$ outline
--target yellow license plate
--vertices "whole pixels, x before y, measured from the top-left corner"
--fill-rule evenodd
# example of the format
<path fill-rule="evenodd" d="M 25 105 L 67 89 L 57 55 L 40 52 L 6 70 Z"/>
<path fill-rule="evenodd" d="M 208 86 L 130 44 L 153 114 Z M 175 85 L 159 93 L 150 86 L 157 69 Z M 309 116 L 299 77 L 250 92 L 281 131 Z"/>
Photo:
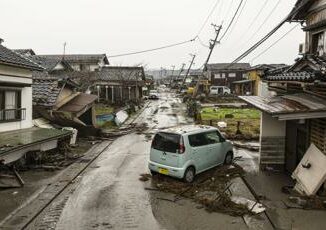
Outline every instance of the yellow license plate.
<path fill-rule="evenodd" d="M 161 174 L 168 175 L 169 174 L 169 170 L 168 169 L 160 168 L 159 169 L 159 173 Z"/>

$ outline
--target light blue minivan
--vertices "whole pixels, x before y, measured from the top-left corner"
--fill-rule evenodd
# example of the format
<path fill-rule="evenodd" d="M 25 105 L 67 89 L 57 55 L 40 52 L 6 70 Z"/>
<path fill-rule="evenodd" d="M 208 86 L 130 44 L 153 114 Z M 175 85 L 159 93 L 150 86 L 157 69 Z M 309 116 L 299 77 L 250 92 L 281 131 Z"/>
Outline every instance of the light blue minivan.
<path fill-rule="evenodd" d="M 208 126 L 192 125 L 166 129 L 156 133 L 152 142 L 150 154 L 149 167 L 152 174 L 158 173 L 182 179 L 189 183 L 193 182 L 195 175 L 219 165 L 224 164 L 231 164 L 233 159 L 233 147 L 232 143 L 226 140 L 222 135 L 217 128 Z"/>

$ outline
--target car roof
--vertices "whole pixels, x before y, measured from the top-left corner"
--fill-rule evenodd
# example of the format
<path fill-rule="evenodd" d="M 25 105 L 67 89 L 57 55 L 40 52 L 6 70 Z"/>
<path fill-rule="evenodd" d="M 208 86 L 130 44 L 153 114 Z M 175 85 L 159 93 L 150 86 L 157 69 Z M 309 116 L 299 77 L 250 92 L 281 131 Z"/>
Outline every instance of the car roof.
<path fill-rule="evenodd" d="M 209 126 L 199 125 L 185 125 L 181 126 L 178 126 L 170 128 L 165 129 L 160 131 L 161 132 L 169 133 L 180 134 L 180 135 L 185 134 L 192 134 L 199 133 L 205 131 L 212 131 L 217 130 L 217 128 Z"/>

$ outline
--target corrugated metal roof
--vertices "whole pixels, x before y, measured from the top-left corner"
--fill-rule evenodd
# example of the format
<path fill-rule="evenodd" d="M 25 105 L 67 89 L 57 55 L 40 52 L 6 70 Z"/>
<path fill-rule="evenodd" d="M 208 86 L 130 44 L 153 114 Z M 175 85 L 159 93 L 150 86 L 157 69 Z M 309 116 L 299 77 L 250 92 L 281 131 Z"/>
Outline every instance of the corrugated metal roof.
<path fill-rule="evenodd" d="M 326 112 L 326 100 L 310 95 L 301 93 L 302 94 L 287 95 L 283 96 L 271 97 L 247 96 L 240 96 L 241 99 L 252 105 L 258 109 L 274 116 L 278 117 L 285 114 L 289 115 L 290 114 L 305 114 L 305 117 L 309 118 L 309 113 L 313 117 L 313 113 L 320 112 Z"/>

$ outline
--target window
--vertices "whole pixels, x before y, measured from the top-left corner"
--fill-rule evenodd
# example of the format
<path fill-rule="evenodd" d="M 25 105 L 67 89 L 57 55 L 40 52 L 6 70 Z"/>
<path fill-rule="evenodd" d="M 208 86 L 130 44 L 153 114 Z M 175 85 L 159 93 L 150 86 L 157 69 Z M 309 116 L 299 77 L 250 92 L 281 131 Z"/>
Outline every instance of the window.
<path fill-rule="evenodd" d="M 312 35 L 312 52 L 317 55 L 320 56 L 324 55 L 325 51 L 325 47 L 324 47 L 325 42 L 324 41 L 325 37 L 324 32 L 320 32 Z"/>
<path fill-rule="evenodd" d="M 229 75 L 227 76 L 234 78 L 232 77 L 236 77 L 236 73 L 229 73 Z"/>
<path fill-rule="evenodd" d="M 177 153 L 179 149 L 180 145 L 180 141 L 181 137 L 179 134 L 176 134 L 168 133 L 161 132 L 156 134 L 152 143 L 152 148 L 161 151 L 173 153 Z"/>
<path fill-rule="evenodd" d="M 189 135 L 188 140 L 189 138 L 189 144 L 193 147 L 198 147 L 203 146 L 208 144 L 205 134 L 206 133 L 201 133 L 197 134 Z"/>
<path fill-rule="evenodd" d="M 21 119 L 21 111 L 17 109 L 21 109 L 21 91 L 7 90 L 1 90 L 0 88 L 0 121 L 7 121 Z"/>
<path fill-rule="evenodd" d="M 226 78 L 226 74 L 224 73 L 223 72 L 221 78 Z"/>
<path fill-rule="evenodd" d="M 214 132 L 210 132 L 205 134 L 206 136 L 206 137 L 208 144 L 213 144 L 220 143 L 221 141 L 220 135 L 215 131 Z"/>
<path fill-rule="evenodd" d="M 221 74 L 219 73 L 217 74 L 215 74 L 214 77 L 216 79 L 220 79 L 221 78 Z"/>

